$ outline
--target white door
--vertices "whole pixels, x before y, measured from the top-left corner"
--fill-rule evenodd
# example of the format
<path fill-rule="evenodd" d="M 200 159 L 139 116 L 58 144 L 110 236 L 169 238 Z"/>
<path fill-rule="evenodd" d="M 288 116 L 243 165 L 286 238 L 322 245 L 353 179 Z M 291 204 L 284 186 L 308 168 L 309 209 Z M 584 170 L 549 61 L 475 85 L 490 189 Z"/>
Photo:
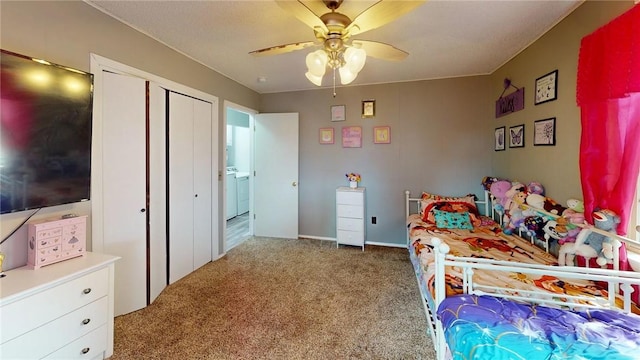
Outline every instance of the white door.
<path fill-rule="evenodd" d="M 193 138 L 193 99 L 183 95 L 170 92 L 169 99 L 169 117 L 168 121 L 169 139 L 168 145 L 169 149 L 168 173 L 169 189 L 168 207 L 169 211 L 169 284 L 173 283 L 193 271 L 193 254 L 194 250 L 193 243 L 194 230 L 193 225 L 193 202 L 194 198 L 193 183 L 193 163 L 194 159 Z"/>
<path fill-rule="evenodd" d="M 121 257 L 115 268 L 115 315 L 125 314 L 145 307 L 147 303 L 147 291 L 146 231 L 147 227 L 146 182 L 146 117 L 145 80 L 102 71 L 102 155 L 103 233 L 103 252 Z"/>
<path fill-rule="evenodd" d="M 194 234 L 193 270 L 198 268 L 212 260 L 212 246 L 214 222 L 212 206 L 213 187 L 218 184 L 213 182 L 213 169 L 217 168 L 217 151 L 215 158 L 215 168 L 212 161 L 214 152 L 212 148 L 212 103 L 192 98 L 194 110 L 194 131 L 193 136 L 194 158 L 193 180 L 194 188 L 194 205 L 193 218 Z"/>
<path fill-rule="evenodd" d="M 254 196 L 254 232 L 256 236 L 275 237 L 294 239 L 298 237 L 298 162 L 299 132 L 298 113 L 283 113 L 281 114 L 259 114 L 255 116 L 255 140 L 254 157 L 255 161 Z"/>

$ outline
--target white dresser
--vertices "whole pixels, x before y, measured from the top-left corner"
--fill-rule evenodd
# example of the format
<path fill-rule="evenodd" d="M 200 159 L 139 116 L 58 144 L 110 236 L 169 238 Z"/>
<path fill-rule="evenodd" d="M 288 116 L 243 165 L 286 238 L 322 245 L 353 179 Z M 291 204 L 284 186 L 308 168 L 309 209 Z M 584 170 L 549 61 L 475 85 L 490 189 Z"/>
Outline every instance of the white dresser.
<path fill-rule="evenodd" d="M 0 279 L 0 359 L 102 359 L 113 355 L 114 307 L 114 263 L 119 257 L 88 252 L 83 256 L 64 261 L 33 270 L 25 266 L 5 272 L 6 276 Z"/>
<path fill-rule="evenodd" d="M 337 247 L 341 244 L 356 246 L 360 246 L 364 252 L 365 232 L 365 187 L 354 188 L 344 187 L 338 187 L 336 190 L 336 201 Z"/>

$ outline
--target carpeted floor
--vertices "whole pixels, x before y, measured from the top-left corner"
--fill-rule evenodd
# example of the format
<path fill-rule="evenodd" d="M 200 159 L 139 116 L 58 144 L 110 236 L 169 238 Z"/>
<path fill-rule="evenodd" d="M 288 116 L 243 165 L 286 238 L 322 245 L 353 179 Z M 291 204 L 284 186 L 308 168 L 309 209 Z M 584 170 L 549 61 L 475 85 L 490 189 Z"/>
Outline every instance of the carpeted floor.
<path fill-rule="evenodd" d="M 228 252 L 225 257 L 206 265 L 165 289 L 153 304 L 144 309 L 115 318 L 115 348 L 112 360 L 127 359 L 435 359 L 433 345 L 426 331 L 427 325 L 414 273 L 406 249 L 367 246 L 365 252 L 355 247 L 336 247 L 334 242 L 314 240 L 290 240 L 266 238 L 252 238 Z"/>

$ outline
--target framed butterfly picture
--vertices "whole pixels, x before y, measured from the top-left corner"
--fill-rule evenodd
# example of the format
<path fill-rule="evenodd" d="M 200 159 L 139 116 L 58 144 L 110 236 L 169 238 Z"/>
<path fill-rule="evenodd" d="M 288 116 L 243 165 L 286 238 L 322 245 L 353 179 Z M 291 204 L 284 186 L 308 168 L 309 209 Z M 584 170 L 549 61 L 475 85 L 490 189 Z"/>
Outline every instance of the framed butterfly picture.
<path fill-rule="evenodd" d="M 509 147 L 512 148 L 524 147 L 524 124 L 520 124 L 522 125 L 513 126 L 509 128 Z"/>

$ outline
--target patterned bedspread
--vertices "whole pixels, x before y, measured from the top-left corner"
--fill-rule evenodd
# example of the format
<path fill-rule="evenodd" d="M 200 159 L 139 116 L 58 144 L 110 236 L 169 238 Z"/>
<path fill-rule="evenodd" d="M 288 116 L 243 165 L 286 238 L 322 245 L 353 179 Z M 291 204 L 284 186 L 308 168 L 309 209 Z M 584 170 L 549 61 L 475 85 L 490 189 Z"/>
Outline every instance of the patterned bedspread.
<path fill-rule="evenodd" d="M 442 229 L 423 221 L 418 214 L 409 216 L 407 223 L 409 231 L 410 249 L 417 275 L 422 278 L 427 291 L 433 298 L 435 281 L 435 255 L 432 250 L 432 239 L 437 236 L 450 247 L 450 252 L 453 256 L 484 258 L 525 263 L 534 263 L 546 265 L 557 265 L 557 259 L 531 243 L 519 237 L 504 234 L 498 225 L 489 218 L 482 217 L 482 223 L 472 229 Z M 564 281 L 556 277 L 545 275 L 535 276 L 518 273 L 502 273 L 498 274 L 484 270 L 474 270 L 474 282 L 480 284 L 504 287 L 512 289 L 543 291 L 558 294 L 580 295 L 607 296 L 606 290 L 600 288 L 590 281 Z M 462 273 L 456 268 L 446 268 L 447 296 L 458 294 L 462 294 Z"/>
<path fill-rule="evenodd" d="M 607 309 L 577 312 L 527 304 L 523 304 L 488 296 L 461 295 L 449 297 L 442 302 L 437 313 L 443 325 L 447 342 L 452 350 L 453 359 L 508 359 L 512 360 L 573 359 L 597 359 L 616 360 L 640 358 L 640 316 Z"/>

